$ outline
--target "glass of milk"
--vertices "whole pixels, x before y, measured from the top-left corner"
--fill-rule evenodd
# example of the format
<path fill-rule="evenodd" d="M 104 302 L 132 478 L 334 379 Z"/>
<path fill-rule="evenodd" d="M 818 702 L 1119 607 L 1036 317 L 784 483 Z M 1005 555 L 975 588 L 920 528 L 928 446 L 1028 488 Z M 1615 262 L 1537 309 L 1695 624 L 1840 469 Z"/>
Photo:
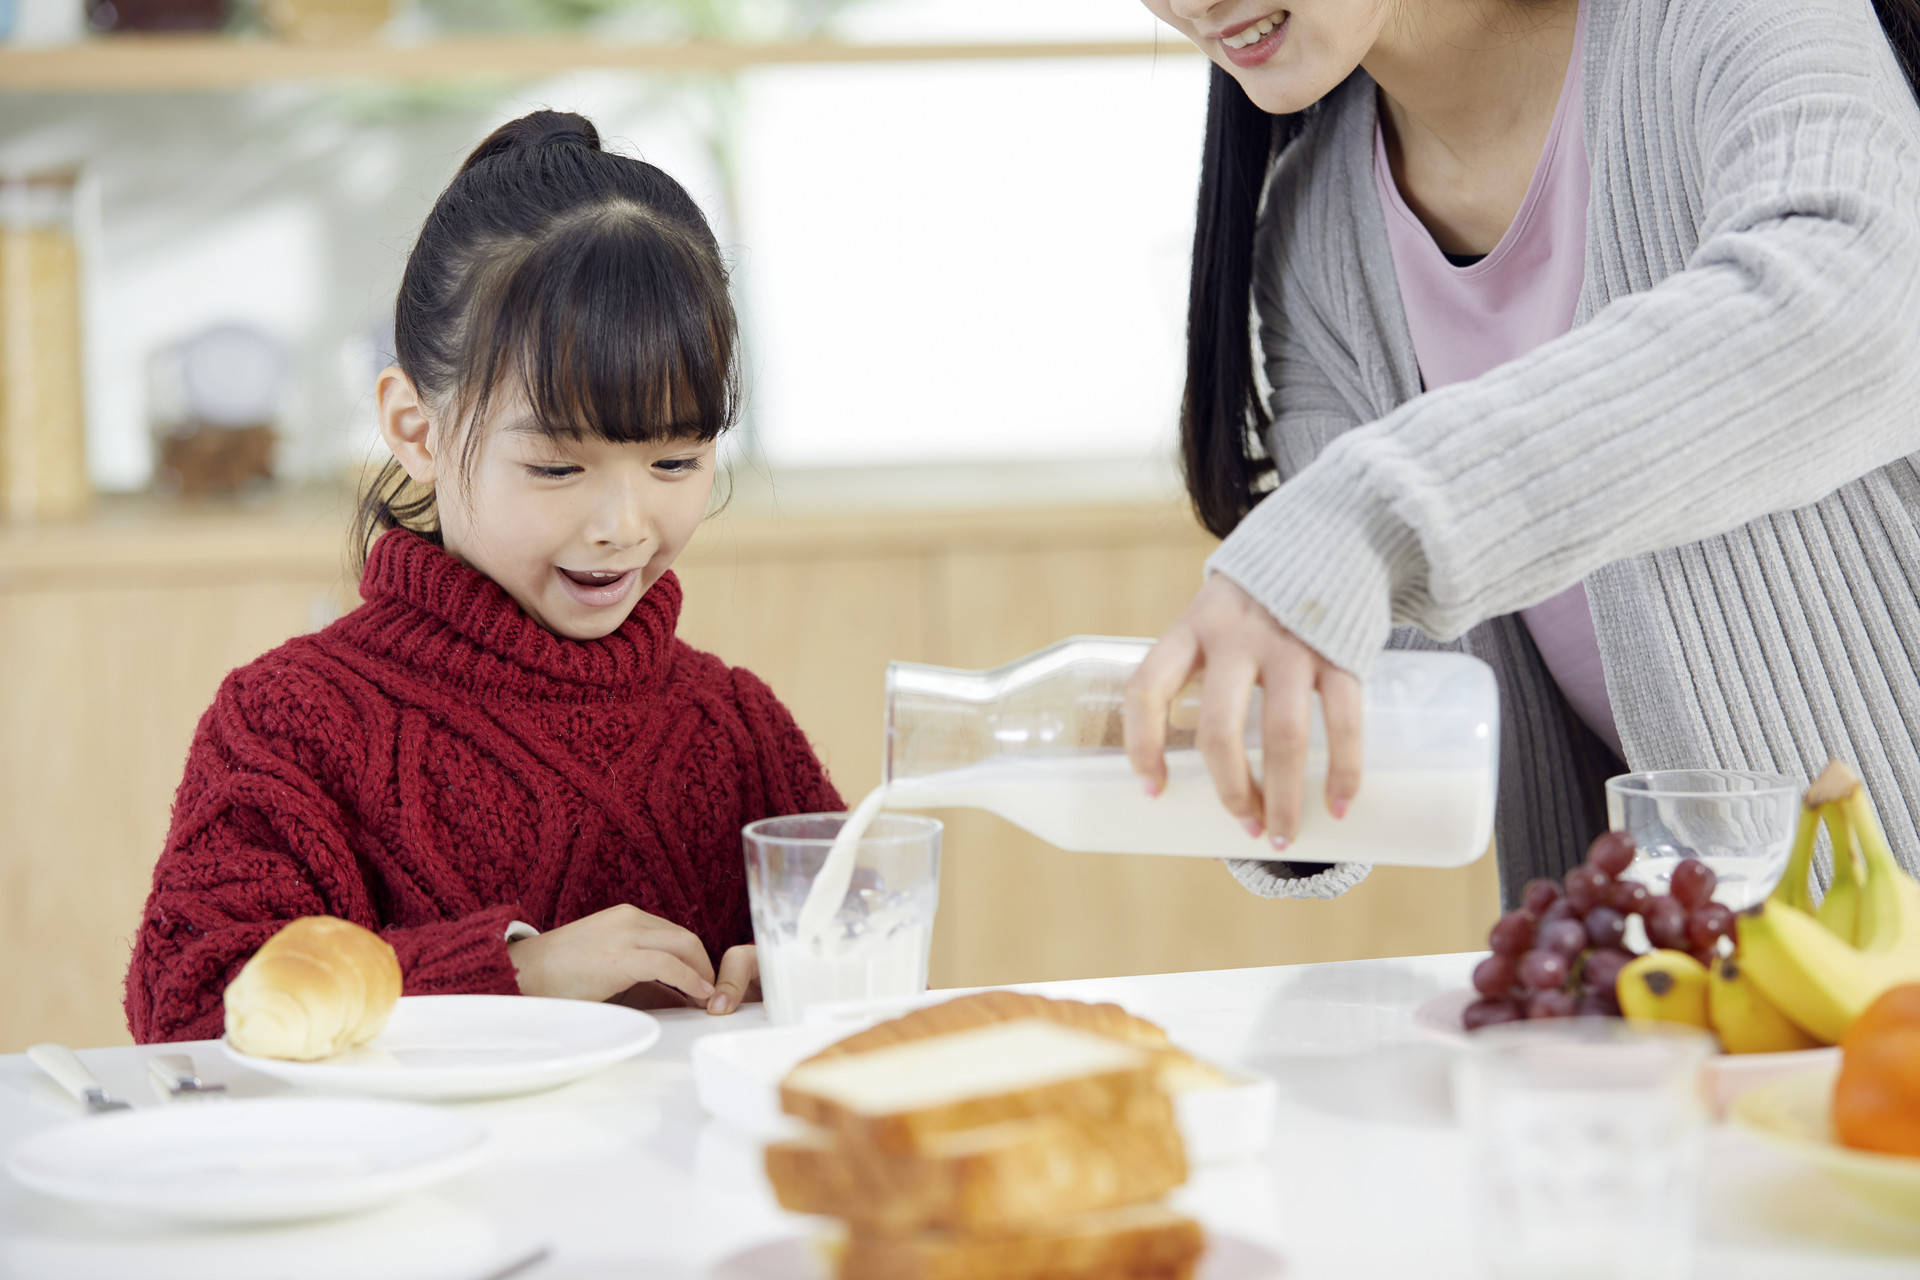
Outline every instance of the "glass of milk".
<path fill-rule="evenodd" d="M 1609 827 L 1632 836 L 1638 855 L 1623 877 L 1643 882 L 1656 892 L 1666 893 L 1674 868 L 1685 858 L 1701 858 L 1717 875 L 1714 899 L 1737 912 L 1764 899 L 1781 877 L 1789 857 L 1804 786 L 1778 774 L 1700 769 L 1659 771 L 1621 775 L 1606 782 Z"/>
<path fill-rule="evenodd" d="M 848 889 L 822 931 L 801 930 L 801 909 L 849 814 L 839 813 L 768 818 L 748 825 L 743 831 L 750 906 L 764 997 L 770 1019 L 777 1024 L 797 1023 L 811 1006 L 840 1001 L 908 997 L 926 990 L 931 934 L 937 906 L 943 823 L 921 815 L 876 814 L 854 845 Z"/>

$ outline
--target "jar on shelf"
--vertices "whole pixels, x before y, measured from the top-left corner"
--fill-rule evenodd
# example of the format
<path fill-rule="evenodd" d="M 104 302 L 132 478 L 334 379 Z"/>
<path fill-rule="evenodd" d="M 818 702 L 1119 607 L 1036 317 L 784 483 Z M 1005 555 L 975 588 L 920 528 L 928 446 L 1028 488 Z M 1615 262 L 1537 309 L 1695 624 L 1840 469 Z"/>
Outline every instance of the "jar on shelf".
<path fill-rule="evenodd" d="M 84 512 L 91 498 L 86 459 L 81 302 L 80 251 L 75 228 L 77 172 L 63 171 L 32 174 L 0 174 L 0 518 L 17 521 L 70 517 Z"/>
<path fill-rule="evenodd" d="M 231 17 L 229 0 L 86 0 L 87 21 L 93 30 L 101 32 L 177 33 L 216 31 L 224 27 Z"/>
<path fill-rule="evenodd" d="M 277 440 L 276 423 L 291 362 L 286 346 L 271 335 L 247 324 L 229 323 L 209 327 L 155 353 L 148 365 L 149 413 L 155 436 L 155 488 L 189 499 L 225 497 L 272 481 Z"/>

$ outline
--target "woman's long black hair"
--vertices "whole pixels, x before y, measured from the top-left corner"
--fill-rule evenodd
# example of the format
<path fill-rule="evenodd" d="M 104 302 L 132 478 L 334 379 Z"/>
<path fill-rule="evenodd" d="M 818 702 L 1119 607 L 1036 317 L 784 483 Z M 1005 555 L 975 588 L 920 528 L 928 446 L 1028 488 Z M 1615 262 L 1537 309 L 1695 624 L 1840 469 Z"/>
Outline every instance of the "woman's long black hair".
<path fill-rule="evenodd" d="M 739 401 L 737 322 L 721 251 L 702 212 L 680 183 L 650 163 L 602 150 L 596 128 L 582 115 L 542 110 L 503 125 L 477 147 L 431 209 L 404 269 L 395 308 L 395 359 L 430 407 L 455 431 L 462 472 L 472 461 L 493 397 L 511 388 L 523 391 L 536 426 L 552 435 L 629 442 L 715 438 L 736 421 Z M 362 497 L 350 547 L 362 565 L 370 540 L 386 529 L 406 528 L 439 541 L 434 493 L 414 487 L 397 462 L 388 461 Z"/>
<path fill-rule="evenodd" d="M 1186 378 L 1181 413 L 1182 462 L 1187 492 L 1201 524 L 1218 538 L 1230 533 L 1269 487 L 1274 468 L 1265 446 L 1271 419 L 1255 378 L 1251 291 L 1255 227 L 1263 181 L 1272 161 L 1299 132 L 1310 114 L 1273 116 L 1257 108 L 1227 71 L 1212 67 L 1189 292 Z M 1909 83 L 1920 96 L 1920 0 L 1873 0 L 1873 5 Z"/>

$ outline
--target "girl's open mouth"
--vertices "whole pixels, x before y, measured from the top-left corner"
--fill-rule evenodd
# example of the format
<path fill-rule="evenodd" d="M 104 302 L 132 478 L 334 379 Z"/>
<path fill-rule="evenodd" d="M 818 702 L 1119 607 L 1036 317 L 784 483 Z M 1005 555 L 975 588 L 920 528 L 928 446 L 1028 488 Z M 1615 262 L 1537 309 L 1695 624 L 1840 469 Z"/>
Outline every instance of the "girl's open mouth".
<path fill-rule="evenodd" d="M 638 575 L 636 570 L 614 571 L 578 571 L 557 567 L 556 571 L 565 592 L 577 602 L 590 607 L 605 607 L 622 603 Z"/>

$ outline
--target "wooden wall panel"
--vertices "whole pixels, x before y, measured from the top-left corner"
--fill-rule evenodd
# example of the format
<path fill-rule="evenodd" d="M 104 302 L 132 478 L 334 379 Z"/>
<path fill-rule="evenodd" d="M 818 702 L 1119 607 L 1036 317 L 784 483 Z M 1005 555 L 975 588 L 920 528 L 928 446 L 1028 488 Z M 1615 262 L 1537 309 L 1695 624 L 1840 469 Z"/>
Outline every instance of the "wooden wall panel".
<path fill-rule="evenodd" d="M 93 1046 L 128 1042 L 120 1001 L 126 965 L 195 725 L 225 673 L 324 617 L 338 580 L 320 573 L 225 585 L 193 583 L 145 588 L 34 590 L 0 594 L 0 818 L 0 972 L 9 976 L 0 1014 L 0 1052 L 16 1052 L 35 1039 Z"/>

